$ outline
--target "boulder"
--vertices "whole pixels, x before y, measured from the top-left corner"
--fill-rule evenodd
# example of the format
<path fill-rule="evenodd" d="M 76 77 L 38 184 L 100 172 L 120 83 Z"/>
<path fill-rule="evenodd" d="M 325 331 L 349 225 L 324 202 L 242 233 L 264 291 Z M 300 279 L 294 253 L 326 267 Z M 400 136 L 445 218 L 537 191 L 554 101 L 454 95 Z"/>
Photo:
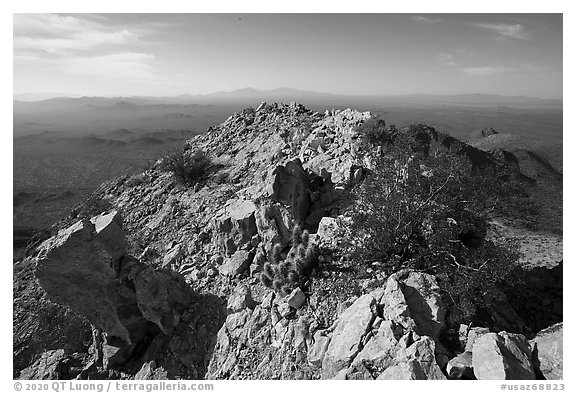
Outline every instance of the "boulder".
<path fill-rule="evenodd" d="M 299 309 L 306 301 L 306 296 L 302 290 L 299 287 L 295 289 L 286 297 L 286 302 L 289 306 L 294 308 L 295 309 Z"/>
<path fill-rule="evenodd" d="M 446 370 L 449 379 L 453 379 L 466 380 L 476 379 L 474 375 L 472 359 L 472 352 L 466 351 L 453 358 L 448 362 Z"/>
<path fill-rule="evenodd" d="M 429 274 L 417 272 L 410 272 L 403 282 L 403 291 L 410 313 L 416 324 L 416 332 L 421 335 L 431 336 L 437 343 L 441 333 L 445 326 L 444 319 L 446 313 L 440 295 L 440 290 L 435 277 Z"/>
<path fill-rule="evenodd" d="M 468 330 L 468 331 L 465 342 L 465 351 L 467 351 L 471 352 L 473 348 L 473 346 L 476 340 L 480 337 L 488 333 L 490 333 L 490 329 L 489 328 L 481 327 L 473 327 Z"/>
<path fill-rule="evenodd" d="M 340 315 L 338 322 L 334 330 L 333 335 L 326 352 L 322 364 L 322 378 L 329 379 L 335 376 L 339 371 L 348 367 L 361 348 L 362 340 L 368 331 L 373 320 L 374 316 L 371 310 L 377 301 L 370 295 L 366 294 L 357 299 L 353 304 Z"/>
<path fill-rule="evenodd" d="M 254 251 L 240 250 L 234 253 L 231 258 L 226 258 L 223 264 L 219 267 L 219 271 L 221 275 L 234 277 L 241 274 L 248 269 L 254 257 L 255 253 Z"/>
<path fill-rule="evenodd" d="M 308 214 L 310 206 L 310 198 L 309 193 L 310 183 L 308 175 L 302 165 L 301 159 L 295 159 L 277 167 L 272 174 L 272 199 L 290 207 L 294 216 L 297 221 L 303 221 Z"/>
<path fill-rule="evenodd" d="M 257 234 L 256 220 L 255 214 L 258 209 L 256 205 L 250 200 L 239 199 L 230 202 L 215 214 L 213 221 L 214 233 L 218 243 L 227 255 L 232 255 L 238 250 L 242 249 L 244 245 L 251 243 L 253 236 Z"/>
<path fill-rule="evenodd" d="M 531 350 L 528 342 L 525 337 L 519 334 L 513 334 L 505 332 L 497 333 L 488 333 L 483 335 L 476 339 L 473 345 L 472 356 L 472 361 L 475 375 L 477 379 L 484 380 L 526 380 L 535 379 L 535 375 L 531 361 Z"/>
<path fill-rule="evenodd" d="M 377 379 L 382 380 L 445 380 L 446 378 L 436 362 L 435 355 L 435 342 L 429 337 L 421 337 L 409 346 L 396 354 L 393 365 L 387 368 L 379 375 Z"/>
<path fill-rule="evenodd" d="M 531 342 L 533 353 L 533 360 L 535 368 L 541 373 L 543 377 L 549 380 L 559 380 L 563 379 L 563 323 L 561 322 L 540 331 L 537 335 Z"/>
<path fill-rule="evenodd" d="M 400 347 L 397 339 L 394 335 L 394 324 L 390 321 L 384 320 L 380 325 L 377 332 L 369 340 L 363 348 L 354 359 L 351 366 L 356 366 L 367 362 L 376 368 L 384 369 L 392 365 L 396 356 L 396 354 L 400 349 Z"/>
<path fill-rule="evenodd" d="M 104 333 L 103 360 L 105 367 L 120 364 L 129 357 L 132 350 L 161 331 L 169 335 L 179 323 L 182 313 L 191 305 L 192 291 L 179 273 L 166 271 L 158 271 L 127 255 L 119 255 L 125 240 L 113 238 L 112 233 L 119 234 L 116 219 L 100 216 L 95 219 L 80 221 L 65 229 L 39 246 L 35 274 L 48 299 L 66 306 L 83 316 L 92 324 Z"/>

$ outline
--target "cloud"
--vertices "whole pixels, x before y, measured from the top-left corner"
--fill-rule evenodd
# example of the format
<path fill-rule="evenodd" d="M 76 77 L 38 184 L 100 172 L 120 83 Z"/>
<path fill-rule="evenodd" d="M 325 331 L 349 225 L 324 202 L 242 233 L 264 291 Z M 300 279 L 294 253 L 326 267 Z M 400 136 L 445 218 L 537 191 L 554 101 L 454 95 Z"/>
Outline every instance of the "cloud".
<path fill-rule="evenodd" d="M 69 51 L 87 51 L 99 47 L 112 46 L 137 43 L 140 37 L 138 32 L 125 29 L 113 29 L 102 23 L 91 20 L 86 15 L 82 18 L 74 16 L 64 16 L 52 14 L 14 14 L 14 51 L 37 51 L 55 54 L 61 53 L 65 54 Z"/>
<path fill-rule="evenodd" d="M 14 58 L 15 70 L 27 67 L 57 71 L 67 75 L 103 79 L 118 79 L 124 81 L 156 81 L 162 79 L 154 73 L 154 56 L 137 48 L 146 44 L 141 40 L 145 31 L 132 25 L 124 26 L 112 26 L 105 17 L 82 14 L 73 16 L 52 14 L 14 14 Z"/>
<path fill-rule="evenodd" d="M 502 66 L 486 66 L 482 67 L 471 67 L 463 68 L 460 70 L 464 75 L 480 77 L 491 76 L 499 74 L 512 72 L 517 70 L 515 68 Z"/>
<path fill-rule="evenodd" d="M 90 77 L 97 77 L 107 79 L 126 79 L 131 80 L 154 81 L 159 79 L 155 76 L 153 66 L 149 63 L 156 58 L 151 54 L 131 52 L 124 52 L 105 55 L 81 57 L 70 59 L 60 65 L 64 71 L 72 75 L 76 75 Z"/>
<path fill-rule="evenodd" d="M 505 24 L 475 23 L 471 24 L 482 29 L 496 33 L 498 39 L 505 39 L 526 40 L 530 40 L 530 35 L 523 25 L 519 24 Z"/>
<path fill-rule="evenodd" d="M 440 22 L 441 21 L 440 19 L 426 16 L 412 16 L 411 19 L 416 22 L 418 23 L 431 24 L 435 24 Z"/>
<path fill-rule="evenodd" d="M 440 53 L 436 55 L 436 61 L 441 64 L 445 66 L 453 67 L 458 65 L 458 64 L 455 60 L 455 56 L 452 54 L 444 53 Z"/>

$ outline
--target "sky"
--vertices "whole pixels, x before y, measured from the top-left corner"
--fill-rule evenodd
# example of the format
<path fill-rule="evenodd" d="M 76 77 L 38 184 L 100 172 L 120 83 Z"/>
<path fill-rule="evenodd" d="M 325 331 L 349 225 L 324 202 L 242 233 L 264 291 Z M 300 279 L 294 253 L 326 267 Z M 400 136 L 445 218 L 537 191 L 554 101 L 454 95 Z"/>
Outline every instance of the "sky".
<path fill-rule="evenodd" d="M 124 96 L 129 95 L 168 96 L 184 94 L 205 94 L 248 87 L 265 90 L 283 87 L 331 93 L 361 95 L 450 94 L 482 93 L 515 96 L 522 95 L 546 98 L 562 98 L 562 14 L 14 14 L 13 40 L 14 94 L 31 93 L 49 93 L 97 96 Z"/>

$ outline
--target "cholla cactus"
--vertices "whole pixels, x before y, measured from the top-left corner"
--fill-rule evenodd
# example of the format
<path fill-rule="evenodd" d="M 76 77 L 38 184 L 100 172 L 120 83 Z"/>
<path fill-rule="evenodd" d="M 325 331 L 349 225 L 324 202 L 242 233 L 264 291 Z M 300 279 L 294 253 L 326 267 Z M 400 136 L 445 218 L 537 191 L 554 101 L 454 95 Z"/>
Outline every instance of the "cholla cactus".
<path fill-rule="evenodd" d="M 310 275 L 316 266 L 318 259 L 318 248 L 310 242 L 310 233 L 306 230 L 302 230 L 299 226 L 295 226 L 292 235 L 292 244 L 284 260 L 282 258 L 282 247 L 279 243 L 274 246 L 270 255 L 270 261 L 265 263 L 261 278 L 262 283 L 266 286 L 273 289 L 281 295 L 286 295 L 294 288 L 303 284 Z"/>

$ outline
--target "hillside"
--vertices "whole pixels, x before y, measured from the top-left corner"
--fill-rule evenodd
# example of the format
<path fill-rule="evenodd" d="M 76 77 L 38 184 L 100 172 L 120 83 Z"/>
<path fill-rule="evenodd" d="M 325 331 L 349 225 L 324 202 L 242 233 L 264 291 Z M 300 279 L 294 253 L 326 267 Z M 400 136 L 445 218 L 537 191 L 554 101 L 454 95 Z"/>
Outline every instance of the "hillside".
<path fill-rule="evenodd" d="M 421 123 L 399 128 L 379 120 L 370 113 L 347 109 L 314 112 L 298 104 L 263 104 L 245 109 L 188 141 L 178 157 L 189 165 L 204 151 L 208 161 L 195 172 L 168 166 L 168 157 L 140 173 L 122 176 L 103 184 L 92 196 L 28 248 L 28 257 L 14 265 L 14 376 L 24 378 L 257 379 L 554 379 L 561 375 L 557 352 L 562 330 L 562 253 L 543 264 L 534 248 L 533 235 L 558 240 L 547 245 L 561 249 L 561 199 L 542 199 L 544 187 L 562 188 L 562 173 L 545 160 L 509 159 L 508 154 L 533 156 L 500 143 L 495 150 L 482 143 L 469 145 Z M 416 209 L 404 196 L 394 202 L 410 211 L 426 210 L 420 222 L 409 221 L 419 236 L 405 238 L 406 246 L 384 255 L 355 257 L 354 248 L 366 240 L 358 213 L 392 189 L 363 198 L 362 189 L 379 175 L 396 179 L 394 185 L 424 199 Z M 458 172 L 443 159 L 462 162 L 462 175 L 508 188 L 504 206 L 480 215 L 480 203 L 459 211 L 443 193 L 467 191 L 470 200 L 481 199 L 483 194 L 450 182 Z M 453 272 L 459 280 L 490 277 L 501 272 L 525 276 L 523 286 L 495 285 L 481 303 L 462 310 L 468 291 L 449 294 L 464 297 L 458 302 L 445 297 Z M 490 254 L 515 237 L 524 253 L 517 267 L 512 250 L 490 271 Z M 441 272 L 421 250 L 436 247 L 453 256 L 455 264 Z M 131 144 L 130 135 L 119 131 L 115 140 Z M 458 255 L 441 241 L 458 243 Z M 19 194 L 17 203 L 26 203 L 31 195 Z M 76 329 L 75 340 L 66 341 L 69 329 Z M 282 283 L 266 285 L 266 275 Z M 471 274 L 461 274 L 465 263 Z M 490 348 L 506 348 L 503 354 Z"/>

